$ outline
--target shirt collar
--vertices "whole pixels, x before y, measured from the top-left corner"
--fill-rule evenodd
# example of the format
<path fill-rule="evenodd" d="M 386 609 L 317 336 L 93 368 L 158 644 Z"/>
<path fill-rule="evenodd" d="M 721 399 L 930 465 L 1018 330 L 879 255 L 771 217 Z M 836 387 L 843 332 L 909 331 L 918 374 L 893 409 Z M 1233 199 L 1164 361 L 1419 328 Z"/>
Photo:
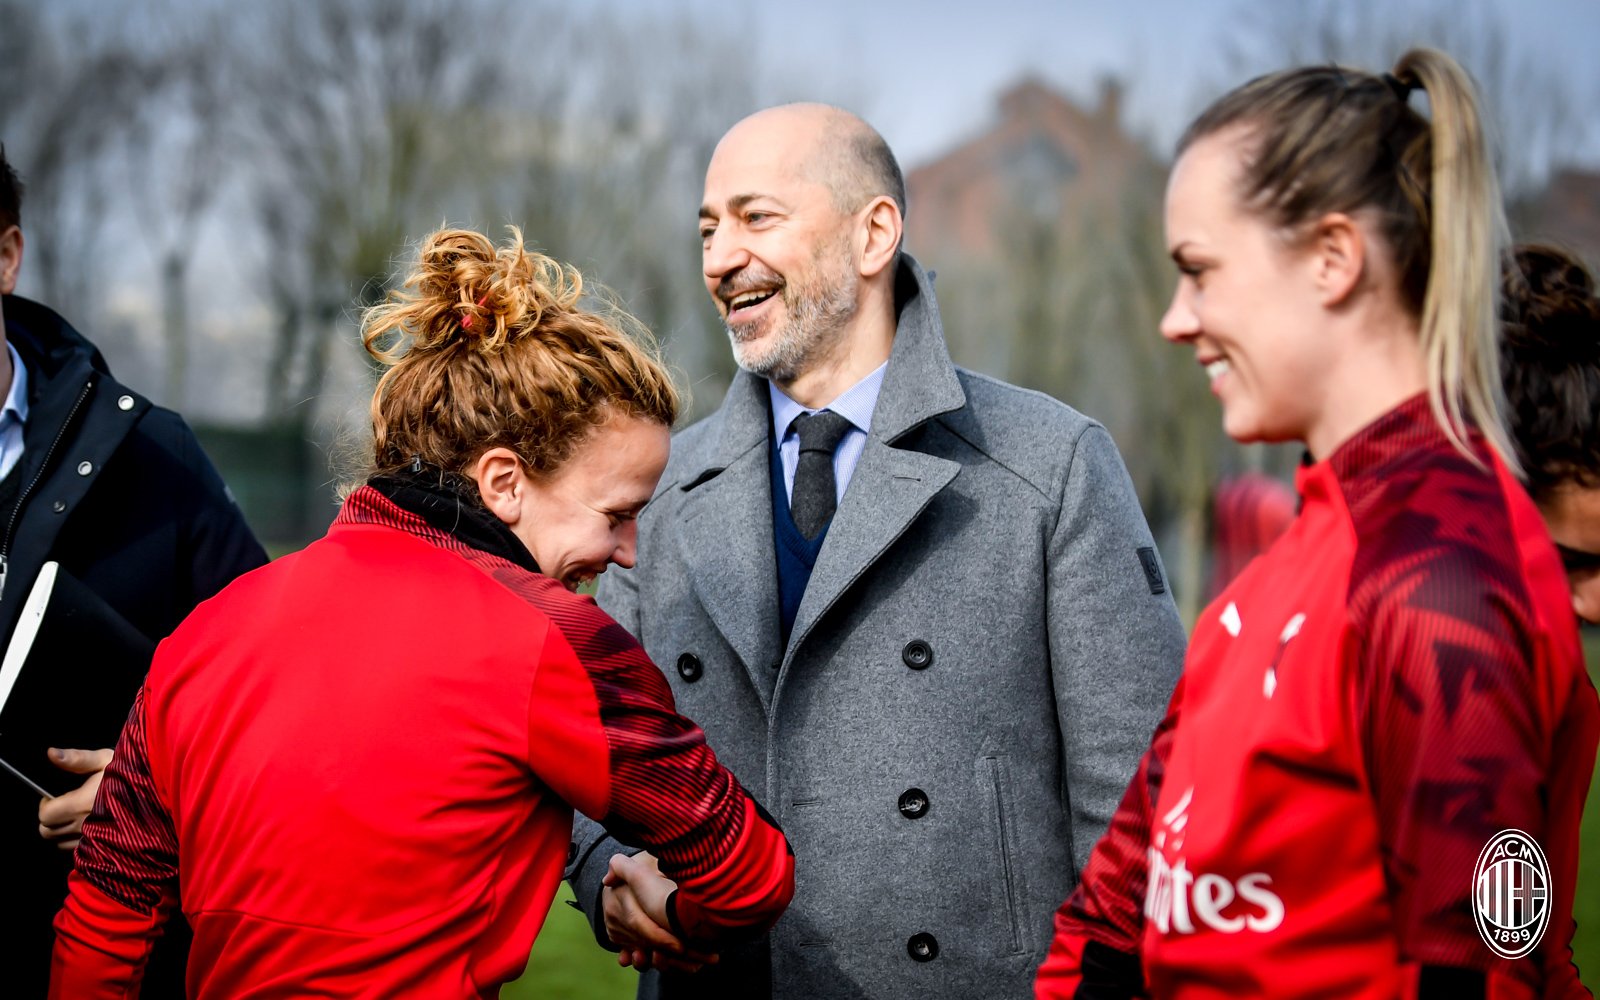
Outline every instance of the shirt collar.
<path fill-rule="evenodd" d="M 882 385 L 888 362 L 886 361 L 830 403 L 821 408 L 841 415 L 863 433 L 869 432 L 873 413 Z M 813 412 L 791 398 L 769 380 L 768 386 L 775 436 L 778 441 L 783 439 L 795 417 L 804 412 Z"/>
<path fill-rule="evenodd" d="M 29 415 L 28 392 L 28 372 L 15 347 L 7 341 L 6 346 L 12 365 L 12 376 L 10 390 L 0 409 L 0 419 L 13 414 L 18 423 L 25 424 Z"/>

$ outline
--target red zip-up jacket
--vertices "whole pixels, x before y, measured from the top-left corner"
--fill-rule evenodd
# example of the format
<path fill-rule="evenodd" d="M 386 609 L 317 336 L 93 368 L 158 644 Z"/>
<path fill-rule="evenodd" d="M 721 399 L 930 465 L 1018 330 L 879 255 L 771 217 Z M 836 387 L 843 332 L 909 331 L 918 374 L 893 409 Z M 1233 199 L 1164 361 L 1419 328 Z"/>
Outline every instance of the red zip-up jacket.
<path fill-rule="evenodd" d="M 1600 736 L 1600 702 L 1584 668 L 1564 573 L 1537 510 L 1505 468 L 1475 439 L 1484 470 L 1453 449 L 1419 396 L 1376 421 L 1320 463 L 1299 470 L 1302 511 L 1288 532 L 1207 608 L 1194 629 L 1183 678 L 1108 832 L 1097 845 L 1078 889 L 1057 914 L 1055 942 L 1037 978 L 1036 997 L 1240 997 L 1587 996 L 1570 961 L 1579 822 Z M 1548 857 L 1550 883 L 1530 890 L 1523 906 L 1549 907 L 1541 945 L 1525 958 L 1500 958 L 1481 939 L 1474 911 L 1478 857 L 1498 832 L 1510 828 L 1530 833 Z"/>
<path fill-rule="evenodd" d="M 133 997 L 150 943 L 177 897 L 195 932 L 187 982 L 191 997 L 489 997 L 521 973 L 562 874 L 574 806 L 658 855 L 662 872 L 679 883 L 669 907 L 677 931 L 701 943 L 770 926 L 793 895 L 793 861 L 784 836 L 714 757 L 697 725 L 675 713 L 666 681 L 630 636 L 591 602 L 542 575 L 460 542 L 367 487 L 352 494 L 326 538 L 241 579 L 201 607 L 160 647 L 85 828 L 66 906 L 58 917 L 52 997 Z"/>

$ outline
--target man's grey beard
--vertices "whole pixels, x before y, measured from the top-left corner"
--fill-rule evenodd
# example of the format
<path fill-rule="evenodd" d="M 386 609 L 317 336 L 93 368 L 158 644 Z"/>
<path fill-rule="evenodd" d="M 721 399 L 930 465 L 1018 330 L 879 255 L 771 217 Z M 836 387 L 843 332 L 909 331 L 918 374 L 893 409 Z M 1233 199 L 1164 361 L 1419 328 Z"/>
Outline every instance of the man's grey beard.
<path fill-rule="evenodd" d="M 736 362 L 743 369 L 757 376 L 782 383 L 791 382 L 835 350 L 842 341 L 846 327 L 856 312 L 859 277 L 850 265 L 849 251 L 847 246 L 837 278 L 813 271 L 816 287 L 804 288 L 788 283 L 781 292 L 788 320 L 774 335 L 774 341 L 762 357 L 752 358 L 746 344 L 755 334 L 754 324 L 726 322 Z"/>

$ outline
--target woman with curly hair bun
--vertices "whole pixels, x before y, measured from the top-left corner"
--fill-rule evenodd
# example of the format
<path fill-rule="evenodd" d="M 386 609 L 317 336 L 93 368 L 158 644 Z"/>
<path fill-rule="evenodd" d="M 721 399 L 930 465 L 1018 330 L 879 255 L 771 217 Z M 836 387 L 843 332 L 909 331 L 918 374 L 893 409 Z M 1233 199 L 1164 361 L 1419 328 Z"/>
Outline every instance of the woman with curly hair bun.
<path fill-rule="evenodd" d="M 631 637 L 575 589 L 613 564 L 633 564 L 636 518 L 663 470 L 680 397 L 635 320 L 586 301 L 578 272 L 523 248 L 520 232 L 500 248 L 479 233 L 446 229 L 427 238 L 404 288 L 364 317 L 364 343 L 386 370 L 373 397 L 374 466 L 323 539 L 246 576 L 200 608 L 160 647 L 85 827 L 68 900 L 57 920 L 53 997 L 133 996 L 149 946 L 171 906 L 181 905 L 196 933 L 187 979 L 190 996 L 490 997 L 522 971 L 565 864 L 574 808 L 651 852 L 675 887 L 662 892 L 643 862 L 615 858 L 610 881 L 634 888 L 638 906 L 697 950 L 766 929 L 793 895 L 793 861 L 783 834 L 707 748 L 700 728 L 676 713 L 665 680 Z"/>
<path fill-rule="evenodd" d="M 1193 627 L 1183 677 L 1117 812 L 1056 920 L 1055 942 L 1036 979 L 1038 997 L 1338 997 L 1347 998 L 1588 996 L 1570 959 L 1579 822 L 1600 736 L 1600 703 L 1585 668 L 1556 549 L 1516 476 L 1520 466 L 1505 425 L 1497 343 L 1504 217 L 1477 99 L 1469 77 L 1448 55 L 1420 48 L 1380 75 L 1323 65 L 1258 78 L 1219 99 L 1188 128 L 1166 190 L 1166 241 L 1180 277 L 1160 332 L 1193 352 L 1236 441 L 1302 441 L 1310 453 L 1296 476 L 1302 507 L 1291 527 L 1214 600 Z M 1411 107 L 1413 90 L 1426 92 L 1428 116 Z"/>

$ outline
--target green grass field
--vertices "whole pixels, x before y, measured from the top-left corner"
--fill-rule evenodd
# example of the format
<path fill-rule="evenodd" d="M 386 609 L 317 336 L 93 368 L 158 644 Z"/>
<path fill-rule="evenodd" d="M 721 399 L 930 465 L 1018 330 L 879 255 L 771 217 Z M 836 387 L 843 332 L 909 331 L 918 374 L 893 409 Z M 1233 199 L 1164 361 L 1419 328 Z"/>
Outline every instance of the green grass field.
<path fill-rule="evenodd" d="M 1586 985 L 1592 990 L 1600 988 L 1600 767 L 1591 785 L 1582 823 L 1580 868 L 1574 911 L 1577 928 L 1574 943 L 1575 958 Z M 1600 629 L 1586 628 L 1584 632 L 1585 655 L 1590 674 L 1600 687 Z"/>
<path fill-rule="evenodd" d="M 564 883 L 532 953 L 523 977 L 502 989 L 502 1000 L 629 1000 L 633 997 L 637 975 L 633 970 L 619 966 L 615 955 L 599 948 L 584 917 L 566 903 L 572 899 L 570 890 Z"/>
<path fill-rule="evenodd" d="M 525 976 L 503 989 L 504 1000 L 627 1000 L 632 997 L 637 973 L 618 966 L 614 955 L 597 947 L 584 918 L 564 902 L 572 897 L 565 885 L 534 948 Z M 1577 934 L 1573 945 L 1578 965 L 1591 989 L 1600 986 L 1600 770 L 1594 780 L 1583 819 L 1583 846 L 1575 910 Z M 1600 630 L 1586 629 L 1584 638 L 1586 657 L 1591 673 L 1600 684 Z"/>

